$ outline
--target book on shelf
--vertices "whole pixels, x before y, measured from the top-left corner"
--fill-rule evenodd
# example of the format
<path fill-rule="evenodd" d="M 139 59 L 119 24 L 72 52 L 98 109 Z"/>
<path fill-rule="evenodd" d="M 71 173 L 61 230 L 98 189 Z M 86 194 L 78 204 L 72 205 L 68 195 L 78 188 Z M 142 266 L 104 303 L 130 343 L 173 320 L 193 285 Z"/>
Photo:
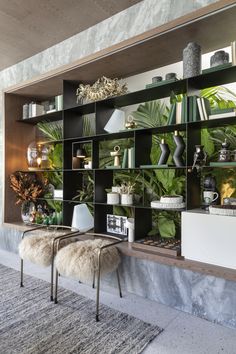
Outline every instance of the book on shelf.
<path fill-rule="evenodd" d="M 128 168 L 134 168 L 135 166 L 135 158 L 134 147 L 132 147 L 128 149 Z"/>
<path fill-rule="evenodd" d="M 188 111 L 187 113 L 188 107 L 188 98 L 187 96 L 183 96 L 182 102 L 181 117 L 181 123 L 186 123 L 188 118 Z"/>
<path fill-rule="evenodd" d="M 210 104 L 209 100 L 207 98 L 199 97 L 197 99 L 197 104 L 199 112 L 200 118 L 200 120 L 208 120 L 209 118 L 210 112 L 211 114 Z"/>
<path fill-rule="evenodd" d="M 198 96 L 190 96 L 189 99 L 189 122 L 194 122 L 199 121 L 201 120 L 198 106 L 197 102 Z"/>
<path fill-rule="evenodd" d="M 216 119 L 220 118 L 235 117 L 236 115 L 236 111 L 234 111 L 232 112 L 225 113 L 219 114 L 213 114 L 209 115 L 209 119 Z"/>
<path fill-rule="evenodd" d="M 177 124 L 181 124 L 182 114 L 182 102 L 176 102 L 176 119 L 175 123 Z"/>
<path fill-rule="evenodd" d="M 220 114 L 234 112 L 236 111 L 236 106 L 235 108 L 233 107 L 229 108 L 223 108 L 225 109 L 216 108 L 211 110 L 211 115 L 214 114 Z"/>
<path fill-rule="evenodd" d="M 170 108 L 169 115 L 167 123 L 167 125 L 171 125 L 176 124 L 176 103 L 173 103 Z"/>
<path fill-rule="evenodd" d="M 127 168 L 128 166 L 128 150 L 129 149 L 125 148 L 124 151 L 122 163 L 122 168 Z"/>
<path fill-rule="evenodd" d="M 183 96 L 183 98 L 181 102 L 176 102 L 176 115 L 175 113 L 176 119 L 176 124 L 186 123 L 188 120 L 188 115 L 189 101 L 189 97 L 185 96 Z"/>

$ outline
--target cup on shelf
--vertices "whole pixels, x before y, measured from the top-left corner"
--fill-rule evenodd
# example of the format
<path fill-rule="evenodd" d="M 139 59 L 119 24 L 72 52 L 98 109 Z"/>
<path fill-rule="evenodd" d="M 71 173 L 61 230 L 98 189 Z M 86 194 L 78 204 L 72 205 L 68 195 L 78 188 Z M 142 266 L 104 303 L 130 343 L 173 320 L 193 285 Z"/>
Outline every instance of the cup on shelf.
<path fill-rule="evenodd" d="M 212 191 L 203 191 L 203 199 L 205 204 L 210 204 L 216 200 L 217 200 L 217 199 L 219 196 L 220 195 L 216 192 Z"/>

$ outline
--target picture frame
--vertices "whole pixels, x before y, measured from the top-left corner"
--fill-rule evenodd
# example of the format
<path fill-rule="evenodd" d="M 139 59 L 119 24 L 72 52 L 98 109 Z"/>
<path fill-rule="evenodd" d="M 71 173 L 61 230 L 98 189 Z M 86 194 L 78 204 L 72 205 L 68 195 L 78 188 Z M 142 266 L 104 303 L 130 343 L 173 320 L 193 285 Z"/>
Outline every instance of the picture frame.
<path fill-rule="evenodd" d="M 127 236 L 128 232 L 126 225 L 127 217 L 123 216 L 114 215 L 110 214 L 107 214 L 107 232 L 109 233 L 116 234 L 124 236 Z"/>

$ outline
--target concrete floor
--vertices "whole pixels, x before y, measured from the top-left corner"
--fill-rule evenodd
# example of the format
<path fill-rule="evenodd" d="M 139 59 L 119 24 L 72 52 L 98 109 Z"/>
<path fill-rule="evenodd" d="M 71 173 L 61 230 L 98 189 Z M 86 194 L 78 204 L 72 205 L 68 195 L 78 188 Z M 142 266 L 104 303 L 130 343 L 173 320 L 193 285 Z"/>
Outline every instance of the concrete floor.
<path fill-rule="evenodd" d="M 164 332 L 159 335 L 154 341 L 150 343 L 142 354 L 215 354 L 221 353 L 228 354 L 236 354 L 236 330 L 226 328 L 176 310 L 163 305 L 137 296 L 126 292 L 121 300 L 115 289 L 104 286 L 101 295 L 101 302 L 113 308 L 127 313 L 148 322 L 164 328 Z M 79 283 L 70 279 L 60 278 L 59 285 L 91 299 L 95 299 L 95 291 L 90 287 Z M 49 269 L 44 269 L 28 263 L 25 263 L 25 270 L 26 273 L 37 277 L 49 282 Z M 19 270 L 19 259 L 17 255 L 1 250 L 0 251 L 0 263 Z"/>

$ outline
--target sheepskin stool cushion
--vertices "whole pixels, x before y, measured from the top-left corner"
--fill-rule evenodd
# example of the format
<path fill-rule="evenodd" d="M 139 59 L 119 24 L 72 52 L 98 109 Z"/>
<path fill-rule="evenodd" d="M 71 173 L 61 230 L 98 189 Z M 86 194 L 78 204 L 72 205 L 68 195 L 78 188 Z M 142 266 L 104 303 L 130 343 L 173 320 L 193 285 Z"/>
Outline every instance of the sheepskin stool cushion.
<path fill-rule="evenodd" d="M 79 241 L 69 245 L 61 249 L 58 253 L 55 260 L 55 264 L 57 269 L 60 274 L 66 276 L 74 278 L 86 283 L 91 281 L 93 279 L 94 271 L 96 272 L 98 269 L 98 257 L 99 249 L 103 246 L 112 242 L 102 239 L 95 239 L 93 240 Z M 104 249 L 101 254 L 101 275 L 114 271 L 118 266 L 120 262 L 120 257 L 117 248 L 114 246 Z"/>
<path fill-rule="evenodd" d="M 44 232 L 39 230 L 34 232 L 34 235 L 28 236 L 22 239 L 19 245 L 19 254 L 22 259 L 26 260 L 43 267 L 47 267 L 51 265 L 52 259 L 53 239 L 58 236 L 65 234 L 65 232 L 59 231 Z M 61 244 L 61 247 L 69 243 L 64 240 Z"/>

